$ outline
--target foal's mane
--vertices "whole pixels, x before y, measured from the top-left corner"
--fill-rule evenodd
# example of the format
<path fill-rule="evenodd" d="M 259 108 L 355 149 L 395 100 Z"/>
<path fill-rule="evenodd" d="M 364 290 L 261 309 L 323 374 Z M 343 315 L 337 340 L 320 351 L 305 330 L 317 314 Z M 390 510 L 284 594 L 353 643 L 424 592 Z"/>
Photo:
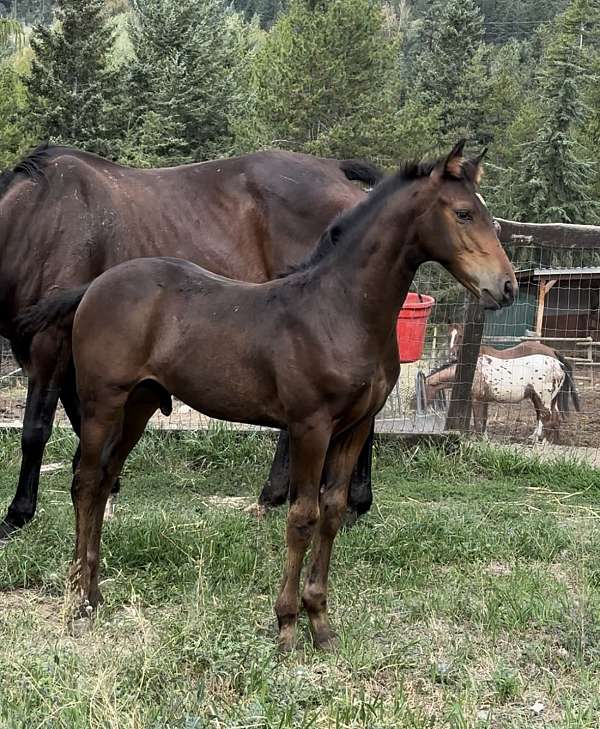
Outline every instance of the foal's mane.
<path fill-rule="evenodd" d="M 379 182 L 360 204 L 340 214 L 329 226 L 321 236 L 314 250 L 303 260 L 299 263 L 289 267 L 277 275 L 276 278 L 283 278 L 292 274 L 309 270 L 326 257 L 335 249 L 339 240 L 347 234 L 355 232 L 361 224 L 370 219 L 372 213 L 380 208 L 382 202 L 408 184 L 420 178 L 428 177 L 436 166 L 440 165 L 445 161 L 446 156 L 435 159 L 420 161 L 410 161 L 403 163 L 397 171 Z M 464 161 L 459 175 L 453 175 L 446 171 L 443 176 L 447 179 L 470 179 L 469 161 Z"/>

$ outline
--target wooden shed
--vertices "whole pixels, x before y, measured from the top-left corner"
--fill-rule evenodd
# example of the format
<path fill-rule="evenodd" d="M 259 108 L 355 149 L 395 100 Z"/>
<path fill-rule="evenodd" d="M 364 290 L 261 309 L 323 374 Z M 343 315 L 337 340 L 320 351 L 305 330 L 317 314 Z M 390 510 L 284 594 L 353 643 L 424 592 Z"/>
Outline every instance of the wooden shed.
<path fill-rule="evenodd" d="M 529 302 L 527 321 L 528 327 L 539 336 L 567 338 L 590 337 L 594 340 L 598 340 L 600 333 L 600 267 L 583 267 L 579 268 L 535 268 L 519 271 L 516 275 L 520 285 L 519 299 Z"/>

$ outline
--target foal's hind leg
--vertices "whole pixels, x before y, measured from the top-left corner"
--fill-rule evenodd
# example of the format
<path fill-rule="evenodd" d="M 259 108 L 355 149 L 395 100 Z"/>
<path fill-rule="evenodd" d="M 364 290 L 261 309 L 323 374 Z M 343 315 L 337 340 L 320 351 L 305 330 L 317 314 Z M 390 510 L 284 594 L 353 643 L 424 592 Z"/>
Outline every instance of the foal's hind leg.
<path fill-rule="evenodd" d="M 97 406 L 93 416 L 83 419 L 81 438 L 81 459 L 73 479 L 71 491 L 75 511 L 76 531 L 75 553 L 70 572 L 71 585 L 78 601 L 77 612 L 80 616 L 84 616 L 92 611 L 102 599 L 97 586 L 97 563 L 103 511 L 110 489 L 114 480 L 111 467 L 113 451 L 121 436 L 124 403 L 117 403 L 111 408 L 104 402 L 102 406 Z"/>
<path fill-rule="evenodd" d="M 73 429 L 76 435 L 80 438 L 81 426 L 81 415 L 80 404 L 76 388 L 76 378 L 73 361 L 71 360 L 68 372 L 64 383 L 60 393 L 60 399 Z M 105 520 L 111 519 L 114 514 L 117 499 L 120 489 L 120 484 L 119 479 L 116 479 L 107 502 L 104 515 Z M 73 474 L 75 474 L 77 468 L 81 457 L 81 443 L 79 443 L 72 460 L 72 466 Z"/>
<path fill-rule="evenodd" d="M 319 489 L 321 476 L 331 433 L 330 423 L 326 420 L 320 420 L 312 423 L 306 423 L 290 428 L 290 504 L 286 528 L 287 555 L 281 589 L 275 607 L 279 628 L 279 642 L 282 650 L 291 650 L 294 645 L 299 606 L 299 583 L 304 556 L 312 537 L 319 515 Z"/>
<path fill-rule="evenodd" d="M 118 409 L 105 419 L 104 426 L 84 425 L 82 444 L 82 457 L 77 485 L 75 476 L 73 497 L 76 508 L 77 535 L 76 557 L 72 573 L 83 606 L 95 607 L 101 599 L 98 583 L 98 564 L 104 507 L 115 480 L 119 475 L 127 457 L 140 438 L 149 419 L 159 406 L 159 399 L 154 392 L 141 388 L 132 393 L 124 408 Z M 86 518 L 81 520 L 80 511 L 81 507 L 87 508 Z M 103 438 L 104 444 L 100 450 L 100 458 L 98 458 L 98 445 Z"/>
<path fill-rule="evenodd" d="M 345 525 L 350 526 L 361 516 L 369 511 L 373 502 L 372 481 L 372 455 L 374 439 L 374 427 L 375 421 L 373 417 L 370 427 L 370 431 L 358 456 L 356 464 L 351 475 L 348 496 L 347 512 L 345 518 Z"/>
<path fill-rule="evenodd" d="M 335 642 L 335 635 L 331 627 L 327 613 L 327 595 L 329 567 L 333 543 L 342 522 L 346 508 L 350 479 L 358 457 L 371 431 L 371 422 L 368 420 L 361 423 L 352 430 L 343 434 L 332 443 L 328 451 L 320 500 L 320 517 L 313 543 L 311 557 L 303 592 L 303 604 L 308 614 L 315 646 L 325 648 L 329 647 Z"/>

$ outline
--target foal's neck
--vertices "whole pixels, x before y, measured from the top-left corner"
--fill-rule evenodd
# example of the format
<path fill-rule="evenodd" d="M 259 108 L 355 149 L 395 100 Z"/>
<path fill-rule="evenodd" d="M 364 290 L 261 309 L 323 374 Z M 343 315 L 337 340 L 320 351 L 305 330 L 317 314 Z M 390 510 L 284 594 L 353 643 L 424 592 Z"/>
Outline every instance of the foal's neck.
<path fill-rule="evenodd" d="M 417 238 L 415 222 L 416 214 L 407 186 L 405 190 L 400 190 L 383 199 L 360 219 L 356 219 L 356 225 L 345 230 L 331 255 L 321 262 L 319 274 L 329 293 L 333 306 L 344 312 L 352 311 L 357 313 L 362 323 L 370 333 L 387 341 L 395 330 L 395 323 L 419 265 L 425 260 Z M 400 194 L 406 203 L 399 199 Z"/>

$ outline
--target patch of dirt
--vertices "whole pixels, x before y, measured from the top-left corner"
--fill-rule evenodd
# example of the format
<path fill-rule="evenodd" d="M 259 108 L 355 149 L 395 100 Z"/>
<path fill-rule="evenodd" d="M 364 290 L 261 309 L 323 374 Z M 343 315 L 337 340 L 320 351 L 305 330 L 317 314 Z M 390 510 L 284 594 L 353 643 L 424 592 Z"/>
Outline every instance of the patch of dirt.
<path fill-rule="evenodd" d="M 598 447 L 598 434 L 600 430 L 600 393 L 595 388 L 583 386 L 579 381 L 577 384 L 581 402 L 581 412 L 576 413 L 571 404 L 571 411 L 566 420 L 561 423 L 559 434 L 559 445 L 581 447 Z M 513 443 L 527 443 L 536 425 L 535 411 L 531 403 L 527 402 L 513 405 L 490 405 L 488 420 L 488 435 L 491 440 L 500 440 Z"/>
<path fill-rule="evenodd" d="M 203 497 L 203 501 L 206 505 L 219 508 L 232 509 L 240 511 L 245 511 L 254 505 L 255 499 L 252 497 L 248 497 L 242 496 L 238 497 L 216 496 Z"/>
<path fill-rule="evenodd" d="M 52 596 L 42 593 L 38 590 L 29 588 L 17 588 L 12 590 L 0 591 L 0 612 L 5 616 L 11 613 L 35 613 L 36 617 L 51 624 L 55 627 L 60 625 L 62 630 L 64 601 L 62 597 Z"/>

